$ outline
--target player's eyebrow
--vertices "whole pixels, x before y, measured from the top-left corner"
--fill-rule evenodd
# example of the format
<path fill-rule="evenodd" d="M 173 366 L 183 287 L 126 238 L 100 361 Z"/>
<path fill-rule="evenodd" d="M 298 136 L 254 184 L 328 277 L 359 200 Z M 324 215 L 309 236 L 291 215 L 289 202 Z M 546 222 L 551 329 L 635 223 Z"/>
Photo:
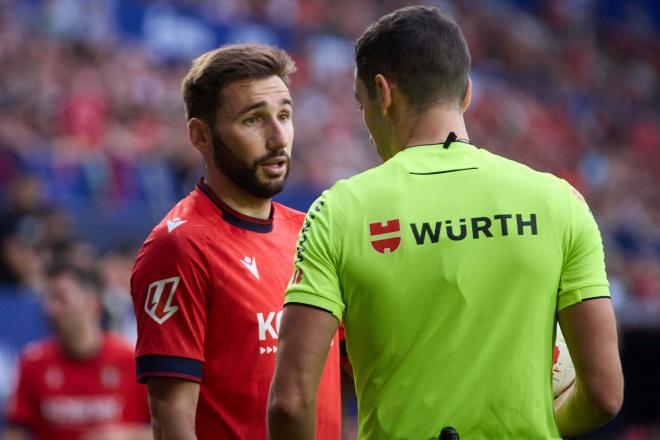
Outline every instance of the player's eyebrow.
<path fill-rule="evenodd" d="M 238 117 L 253 110 L 267 106 L 267 102 L 263 100 L 253 103 L 248 105 L 241 109 L 237 114 Z M 292 107 L 293 105 L 291 99 L 287 98 L 283 98 L 280 103 L 280 106 L 288 105 Z"/>

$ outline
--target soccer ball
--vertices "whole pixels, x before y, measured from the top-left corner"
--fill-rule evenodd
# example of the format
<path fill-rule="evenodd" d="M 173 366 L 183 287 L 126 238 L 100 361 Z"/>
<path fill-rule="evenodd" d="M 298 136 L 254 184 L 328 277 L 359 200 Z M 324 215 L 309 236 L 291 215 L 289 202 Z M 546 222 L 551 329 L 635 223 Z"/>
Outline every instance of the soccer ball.
<path fill-rule="evenodd" d="M 554 399 L 570 386 L 575 381 L 575 371 L 570 354 L 559 325 L 557 325 L 556 332 L 556 339 L 554 347 L 553 356 L 552 377 L 553 395 Z"/>

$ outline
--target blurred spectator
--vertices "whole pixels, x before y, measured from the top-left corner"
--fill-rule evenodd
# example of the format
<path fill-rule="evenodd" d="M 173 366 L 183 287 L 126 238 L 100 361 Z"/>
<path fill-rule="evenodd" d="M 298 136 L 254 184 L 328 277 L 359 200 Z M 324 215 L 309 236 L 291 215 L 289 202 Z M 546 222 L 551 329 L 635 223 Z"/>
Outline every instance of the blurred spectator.
<path fill-rule="evenodd" d="M 94 274 L 58 261 L 48 272 L 44 303 L 45 311 L 54 332 L 54 339 L 38 342 L 27 347 L 21 359 L 18 383 L 9 403 L 8 418 L 9 424 L 4 437 L 9 440 L 33 437 L 47 439 L 126 439 L 151 438 L 151 433 L 145 388 L 135 382 L 135 366 L 132 347 L 116 335 L 102 332 L 100 324 L 101 305 L 98 285 Z"/>
<path fill-rule="evenodd" d="M 33 175 L 18 175 L 10 184 L 6 192 L 5 210 L 0 211 L 0 283 L 6 286 L 23 286 L 37 287 L 39 283 L 40 270 L 39 265 L 40 261 L 36 256 L 36 245 L 44 232 L 43 218 L 45 210 L 40 194 L 39 182 Z"/>
<path fill-rule="evenodd" d="M 119 246 L 117 249 L 110 251 L 100 258 L 98 264 L 103 286 L 103 304 L 108 317 L 107 328 L 120 333 L 133 343 L 137 340 L 136 325 L 132 299 L 130 293 L 130 280 L 132 269 L 138 249 L 131 246 Z"/>

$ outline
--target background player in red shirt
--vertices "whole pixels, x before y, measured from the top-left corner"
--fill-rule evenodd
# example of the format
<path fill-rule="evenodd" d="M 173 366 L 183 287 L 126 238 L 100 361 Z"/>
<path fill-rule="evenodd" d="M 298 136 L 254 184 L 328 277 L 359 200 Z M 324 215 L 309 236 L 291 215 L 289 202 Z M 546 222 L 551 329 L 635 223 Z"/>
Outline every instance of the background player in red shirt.
<path fill-rule="evenodd" d="M 152 439 L 145 388 L 134 381 L 134 352 L 132 347 L 118 335 L 104 333 L 100 324 L 101 307 L 95 275 L 66 264 L 59 264 L 50 269 L 44 296 L 44 307 L 55 334 L 54 338 L 29 345 L 21 357 L 17 387 L 9 401 L 8 416 L 9 425 L 4 436 L 6 440 L 29 438 L 56 440 L 87 439 L 101 440 L 106 439 Z"/>
<path fill-rule="evenodd" d="M 173 208 L 147 238 L 136 260 L 131 281 L 131 286 L 138 326 L 137 359 L 138 380 L 147 382 L 156 438 L 260 439 L 266 437 L 266 409 L 268 392 L 274 370 L 279 328 L 285 290 L 292 273 L 297 236 L 304 220 L 303 214 L 271 201 L 272 197 L 283 189 L 288 174 L 293 136 L 293 111 L 287 76 L 294 71 L 294 63 L 284 51 L 269 46 L 252 44 L 227 46 L 207 53 L 195 60 L 182 85 L 190 141 L 201 154 L 204 164 L 204 176 L 193 191 Z M 338 341 L 335 335 L 320 385 L 317 412 L 318 439 L 339 439 L 341 432 L 341 414 Z"/>

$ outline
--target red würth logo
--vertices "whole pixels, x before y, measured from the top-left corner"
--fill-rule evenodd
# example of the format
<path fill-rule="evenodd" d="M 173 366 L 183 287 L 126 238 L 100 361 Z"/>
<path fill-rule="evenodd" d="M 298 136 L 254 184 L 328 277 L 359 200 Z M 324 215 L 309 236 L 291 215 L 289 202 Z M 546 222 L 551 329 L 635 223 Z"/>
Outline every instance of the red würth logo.
<path fill-rule="evenodd" d="M 179 310 L 179 306 L 172 306 L 173 297 L 181 278 L 177 276 L 153 282 L 148 287 L 144 308 L 146 313 L 159 324 L 163 324 L 168 319 Z"/>
<path fill-rule="evenodd" d="M 371 239 L 371 246 L 378 252 L 384 254 L 387 249 L 391 253 L 395 252 L 398 248 L 401 242 L 400 229 L 400 223 L 399 219 L 393 219 L 385 222 L 377 222 L 369 224 L 370 236 L 375 237 L 382 236 L 388 234 L 395 234 L 388 237 L 378 238 Z"/>

